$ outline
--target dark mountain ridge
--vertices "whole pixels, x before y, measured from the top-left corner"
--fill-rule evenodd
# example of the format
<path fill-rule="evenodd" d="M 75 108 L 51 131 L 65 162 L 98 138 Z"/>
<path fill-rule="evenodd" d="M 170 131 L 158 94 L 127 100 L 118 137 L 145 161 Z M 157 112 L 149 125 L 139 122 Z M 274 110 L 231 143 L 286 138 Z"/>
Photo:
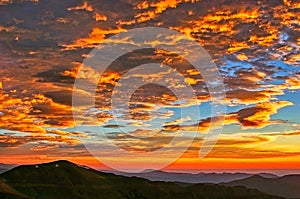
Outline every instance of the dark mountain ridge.
<path fill-rule="evenodd" d="M 256 175 L 251 177 L 234 181 L 226 183 L 222 183 L 222 185 L 231 186 L 242 186 L 253 189 L 256 189 L 269 194 L 276 195 L 287 198 L 300 198 L 300 176 L 299 174 L 295 174 L 293 175 L 288 175 L 271 179 Z"/>
<path fill-rule="evenodd" d="M 130 177 L 134 176 L 144 178 L 153 181 L 179 182 L 190 183 L 217 183 L 230 182 L 236 180 L 247 178 L 252 176 L 256 174 L 244 173 L 207 173 L 201 172 L 196 174 L 186 173 L 174 173 L 156 170 L 147 170 L 147 171 L 140 173 L 127 173 L 114 171 L 115 174 Z M 255 175 L 258 175 L 267 178 L 277 178 L 278 176 L 268 173 L 259 173 Z"/>
<path fill-rule="evenodd" d="M 155 182 L 140 178 L 119 176 L 114 174 L 101 172 L 88 168 L 77 165 L 67 161 L 57 161 L 54 162 L 36 165 L 31 165 L 19 166 L 8 171 L 0 175 L 0 179 L 8 186 L 12 189 L 16 191 L 15 198 L 27 198 L 21 194 L 33 199 L 55 199 L 59 198 L 70 199 L 78 198 L 87 199 L 104 199 L 108 198 L 141 199 L 149 198 L 162 199 L 182 199 L 186 198 L 225 199 L 245 198 L 277 199 L 282 197 L 272 196 L 253 189 L 249 189 L 240 186 L 234 187 L 227 187 L 222 185 L 206 184 L 188 184 L 169 182 Z M 4 196 L 3 199 L 12 197 Z M 8 191 L 2 190 L 4 194 Z"/>

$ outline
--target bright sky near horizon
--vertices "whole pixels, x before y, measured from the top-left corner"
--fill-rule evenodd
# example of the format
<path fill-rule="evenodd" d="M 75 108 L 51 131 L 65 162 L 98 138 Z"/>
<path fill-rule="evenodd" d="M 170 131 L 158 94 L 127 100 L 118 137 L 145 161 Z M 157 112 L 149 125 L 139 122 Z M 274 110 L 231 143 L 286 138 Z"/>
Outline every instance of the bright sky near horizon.
<path fill-rule="evenodd" d="M 61 159 L 65 159 L 98 168 L 106 168 L 88 152 L 83 142 L 88 142 L 95 147 L 103 142 L 95 139 L 98 130 L 102 130 L 119 148 L 139 154 L 163 148 L 175 135 L 178 130 L 185 132 L 180 143 L 154 160 L 148 159 L 140 160 L 146 164 L 154 164 L 168 158 L 170 154 L 186 145 L 189 135 L 197 131 L 199 135 L 183 155 L 164 169 L 193 171 L 198 170 L 244 170 L 291 170 L 300 169 L 300 2 L 292 0 L 261 0 L 257 1 L 225 0 L 151 0 L 147 1 L 133 0 L 112 1 L 108 0 L 72 0 L 68 1 L 52 0 L 0 0 L 0 162 L 18 164 L 38 163 Z M 82 62 L 87 58 L 90 51 L 111 36 L 124 32 L 130 29 L 155 26 L 167 28 L 178 31 L 199 43 L 210 55 L 220 71 L 224 84 L 226 96 L 222 103 L 226 108 L 222 133 L 211 152 L 204 159 L 198 157 L 204 136 L 215 116 L 211 114 L 210 96 L 205 83 L 199 72 L 190 67 L 186 60 L 171 52 L 158 49 L 151 49 L 133 52 L 127 57 L 122 57 L 112 64 L 98 80 L 94 70 L 87 71 L 78 78 L 86 78 L 97 83 L 96 105 L 97 127 L 91 126 L 87 123 L 76 129 L 72 113 L 72 96 L 73 86 Z M 180 76 L 170 75 L 173 70 L 162 67 L 160 72 L 151 71 L 156 75 L 146 74 L 136 69 L 134 74 L 126 74 L 138 80 L 150 79 L 154 82 L 164 79 L 174 88 L 185 88 L 185 83 L 193 86 L 197 91 L 197 98 L 181 101 L 170 90 L 154 84 L 143 86 L 133 93 L 128 104 L 130 108 L 130 123 L 120 115 L 123 120 L 121 124 L 114 123 L 110 100 L 114 88 L 129 66 L 138 65 L 148 60 L 169 65 L 184 74 L 184 82 L 177 81 Z M 179 110 L 190 111 L 200 108 L 200 115 L 182 118 Z M 126 156 L 118 159 L 124 168 L 136 168 L 140 165 L 132 164 Z M 139 140 L 131 136 L 142 137 L 154 134 L 153 139 Z M 80 95 L 83 102 L 87 97 L 83 91 Z M 107 151 L 107 157 L 115 157 Z M 172 38 L 173 43 L 181 38 Z"/>

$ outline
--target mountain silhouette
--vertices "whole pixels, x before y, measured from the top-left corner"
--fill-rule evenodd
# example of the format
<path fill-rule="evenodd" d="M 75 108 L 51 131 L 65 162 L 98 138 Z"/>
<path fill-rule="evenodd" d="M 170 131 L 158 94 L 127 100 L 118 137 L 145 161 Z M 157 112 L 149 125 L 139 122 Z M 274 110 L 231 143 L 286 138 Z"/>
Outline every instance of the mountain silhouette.
<path fill-rule="evenodd" d="M 136 177 L 140 177 L 153 181 L 161 181 L 174 182 L 195 183 L 215 183 L 230 182 L 236 180 L 247 178 L 252 176 L 256 174 L 244 173 L 207 173 L 201 172 L 196 174 L 186 173 L 178 173 L 168 172 L 156 170 L 147 170 L 141 173 L 131 173 L 117 172 L 113 172 L 116 174 L 130 177 L 134 176 Z M 265 173 L 261 173 L 257 174 L 257 175 L 268 178 L 275 178 L 279 176 L 277 176 L 273 174 Z"/>
<path fill-rule="evenodd" d="M 211 199 L 233 199 L 237 198 L 250 199 L 256 198 L 263 199 L 277 199 L 282 197 L 273 196 L 253 189 L 249 189 L 240 186 L 236 187 L 229 187 L 221 185 L 207 184 L 192 184 L 168 182 L 154 182 L 143 178 L 119 176 L 111 173 L 106 173 L 74 164 L 63 160 L 54 162 L 36 165 L 26 165 L 16 167 L 0 175 L 0 179 L 9 187 L 7 192 L 1 190 L 2 193 L 13 193 L 18 198 L 26 198 L 25 195 L 32 199 L 72 199 L 76 198 L 87 199 L 113 199 L 117 198 L 132 199 L 186 199 L 200 198 Z M 0 199 L 10 198 L 5 196 Z"/>
<path fill-rule="evenodd" d="M 234 181 L 227 183 L 223 183 L 223 185 L 232 186 L 243 186 L 249 188 L 256 189 L 266 193 L 283 197 L 288 198 L 300 198 L 300 175 L 287 175 L 282 177 L 272 178 L 273 179 L 263 177 L 261 176 L 256 175 L 248 178 L 243 179 Z"/>

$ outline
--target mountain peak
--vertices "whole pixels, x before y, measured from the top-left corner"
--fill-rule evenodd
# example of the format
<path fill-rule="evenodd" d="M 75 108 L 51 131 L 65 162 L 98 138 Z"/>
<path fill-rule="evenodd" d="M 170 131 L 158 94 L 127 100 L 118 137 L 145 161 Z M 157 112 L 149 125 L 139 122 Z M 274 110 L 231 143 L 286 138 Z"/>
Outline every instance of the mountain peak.
<path fill-rule="evenodd" d="M 247 189 L 243 187 L 226 187 L 221 185 L 205 184 L 197 184 L 190 186 L 183 186 L 177 183 L 155 182 L 136 177 L 128 177 L 120 176 L 109 173 L 104 173 L 91 169 L 87 169 L 65 160 L 56 161 L 42 164 L 20 166 L 0 175 L 0 177 L 7 186 L 6 187 L 14 189 L 31 198 L 47 198 L 51 199 L 62 198 L 66 199 L 81 198 L 97 199 L 98 198 L 162 198 L 166 199 L 181 198 L 202 198 L 204 197 L 213 199 L 224 198 L 238 198 L 231 196 L 234 194 L 239 196 L 239 198 L 252 199 L 252 198 L 279 199 L 279 197 L 273 196 L 254 190 Z M 8 198 L 5 196 L 3 197 L 0 192 L 0 198 Z"/>
<path fill-rule="evenodd" d="M 57 161 L 45 162 L 47 163 L 36 164 L 39 165 L 54 164 L 63 164 L 76 165 L 76 164 L 67 160 L 55 160 Z"/>
<path fill-rule="evenodd" d="M 48 162 L 36 164 L 21 165 L 16 168 L 21 167 L 30 167 L 41 168 L 52 167 L 52 166 L 57 168 L 61 166 L 64 167 L 78 167 L 80 166 L 76 164 L 67 160 L 58 160 L 54 161 Z"/>

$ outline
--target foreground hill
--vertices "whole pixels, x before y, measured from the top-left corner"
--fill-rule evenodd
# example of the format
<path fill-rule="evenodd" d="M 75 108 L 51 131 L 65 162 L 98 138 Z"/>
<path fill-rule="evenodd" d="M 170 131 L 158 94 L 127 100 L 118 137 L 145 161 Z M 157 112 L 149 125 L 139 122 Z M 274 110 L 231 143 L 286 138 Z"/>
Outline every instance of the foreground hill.
<path fill-rule="evenodd" d="M 186 198 L 191 199 L 201 198 L 210 199 L 233 199 L 237 198 L 250 199 L 256 198 L 265 199 L 276 199 L 281 197 L 268 195 L 253 189 L 248 189 L 244 187 L 228 187 L 220 185 L 206 184 L 194 184 L 194 185 L 163 182 L 153 182 L 142 178 L 118 176 L 110 173 L 103 173 L 92 169 L 84 168 L 66 161 L 59 161 L 38 165 L 20 166 L 15 168 L 0 175 L 0 178 L 9 186 L 19 192 L 32 198 L 41 199 L 55 199 L 59 198 L 70 199 L 78 198 L 85 199 L 113 199 L 117 198 L 132 199 L 172 199 L 182 199 Z"/>
<path fill-rule="evenodd" d="M 1 180 L 0 181 L 0 198 L 3 199 L 28 199 L 29 197 L 23 195 L 17 191 L 13 188 L 11 187 Z"/>
<path fill-rule="evenodd" d="M 259 176 L 254 176 L 244 179 L 234 181 L 227 183 L 223 183 L 224 185 L 231 186 L 244 186 L 248 188 L 251 188 L 256 189 L 269 194 L 276 195 L 287 198 L 300 198 L 300 175 L 289 175 L 281 177 L 275 178 L 270 179 Z"/>
<path fill-rule="evenodd" d="M 135 176 L 136 177 L 140 177 L 153 181 L 161 181 L 174 182 L 195 183 L 214 183 L 230 182 L 236 180 L 247 178 L 252 176 L 255 174 L 245 173 L 199 173 L 195 174 L 187 173 L 175 173 L 155 170 L 153 171 L 147 171 L 140 173 L 133 173 L 113 172 L 116 174 L 129 177 Z M 268 178 L 276 178 L 279 177 L 273 174 L 265 173 L 260 173 L 256 175 Z"/>

